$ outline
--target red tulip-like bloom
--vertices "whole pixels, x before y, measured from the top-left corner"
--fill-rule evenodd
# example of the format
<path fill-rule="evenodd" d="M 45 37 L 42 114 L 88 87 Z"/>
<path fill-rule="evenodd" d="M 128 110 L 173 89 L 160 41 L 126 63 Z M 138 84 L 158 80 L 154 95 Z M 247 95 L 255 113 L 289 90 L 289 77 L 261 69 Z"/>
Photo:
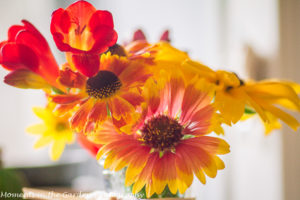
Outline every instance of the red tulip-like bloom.
<path fill-rule="evenodd" d="M 5 82 L 16 87 L 20 87 L 24 88 L 28 86 L 29 87 L 37 88 L 37 84 L 29 84 L 24 81 L 20 81 L 20 76 L 25 80 L 33 79 L 37 80 L 41 82 L 45 80 L 53 86 L 57 86 L 56 79 L 59 74 L 59 68 L 46 40 L 36 28 L 32 24 L 27 21 L 23 20 L 23 25 L 14 25 L 9 28 L 8 33 L 8 40 L 0 43 L 0 63 L 6 70 L 14 71 L 5 78 Z M 41 77 L 37 76 L 36 74 L 40 75 Z M 44 80 L 41 79 L 42 76 Z"/>
<path fill-rule="evenodd" d="M 66 8 L 65 10 L 61 8 L 55 11 L 52 16 L 51 27 L 51 32 L 55 42 L 59 50 L 66 52 L 69 62 L 73 63 L 78 70 L 83 74 L 89 77 L 91 77 L 97 73 L 100 65 L 99 58 L 99 54 L 107 51 L 109 47 L 114 45 L 117 40 L 117 34 L 114 29 L 113 19 L 111 13 L 107 11 L 97 10 L 89 3 L 85 1 L 79 1 Z"/>

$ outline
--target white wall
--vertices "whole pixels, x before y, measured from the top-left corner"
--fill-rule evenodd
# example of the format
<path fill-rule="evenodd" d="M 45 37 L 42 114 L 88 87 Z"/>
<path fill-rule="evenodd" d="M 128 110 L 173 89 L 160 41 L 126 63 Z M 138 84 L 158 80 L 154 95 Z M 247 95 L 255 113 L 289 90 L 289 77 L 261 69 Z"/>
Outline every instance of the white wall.
<path fill-rule="evenodd" d="M 0 71 L 0 78 L 1 82 L 0 87 L 0 108 L 1 112 L 0 117 L 0 146 L 3 150 L 4 163 L 6 166 L 27 165 L 32 165 L 33 163 L 50 162 L 47 155 L 47 150 L 35 151 L 32 148 L 36 138 L 25 133 L 25 128 L 30 125 L 39 122 L 32 112 L 32 107 L 38 105 L 43 106 L 45 102 L 42 92 L 38 91 L 17 89 L 2 83 L 3 78 L 7 73 L 7 71 L 1 68 Z M 21 19 L 26 19 L 33 23 L 48 39 L 51 35 L 49 29 L 50 18 L 53 8 L 53 1 L 41 0 L 0 0 L 0 40 L 7 40 L 7 31 L 10 26 L 14 24 L 20 24 Z M 52 42 L 52 47 L 55 47 Z"/>

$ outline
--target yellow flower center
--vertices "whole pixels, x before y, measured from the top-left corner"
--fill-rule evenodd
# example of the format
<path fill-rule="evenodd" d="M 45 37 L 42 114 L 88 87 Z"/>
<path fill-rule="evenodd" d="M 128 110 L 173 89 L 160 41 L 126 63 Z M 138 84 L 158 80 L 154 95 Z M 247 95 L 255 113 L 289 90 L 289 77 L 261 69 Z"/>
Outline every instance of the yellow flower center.
<path fill-rule="evenodd" d="M 60 122 L 58 123 L 57 123 L 55 128 L 57 132 L 58 131 L 59 132 L 64 130 L 68 128 L 68 124 L 67 124 L 64 122 Z"/>
<path fill-rule="evenodd" d="M 111 96 L 114 94 L 121 88 L 122 84 L 118 77 L 112 72 L 103 70 L 104 71 L 99 71 L 97 75 L 88 79 L 87 82 L 86 87 L 86 91 L 88 95 L 95 98 L 100 99 L 106 98 Z"/>
<path fill-rule="evenodd" d="M 167 116 L 163 115 L 159 115 L 159 116 L 151 118 L 144 126 L 142 129 L 141 140 L 147 145 L 153 148 L 158 151 L 171 150 L 176 146 L 183 136 L 182 132 L 183 128 L 178 122 L 178 121 Z"/>

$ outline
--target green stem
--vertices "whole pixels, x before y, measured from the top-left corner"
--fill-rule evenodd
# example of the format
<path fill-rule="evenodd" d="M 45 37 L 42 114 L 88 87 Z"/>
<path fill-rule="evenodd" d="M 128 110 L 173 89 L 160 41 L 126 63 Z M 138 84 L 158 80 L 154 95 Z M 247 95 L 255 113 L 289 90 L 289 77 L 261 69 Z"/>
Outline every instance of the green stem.
<path fill-rule="evenodd" d="M 166 186 L 163 192 L 159 195 L 156 194 L 156 193 L 151 196 L 150 199 L 157 198 L 177 198 L 179 197 L 179 193 L 177 192 L 176 194 L 172 194 L 169 189 L 168 186 Z M 144 186 L 143 189 L 135 195 L 139 198 L 142 199 L 147 199 L 146 190 L 146 189 Z M 130 188 L 132 192 L 132 185 Z"/>

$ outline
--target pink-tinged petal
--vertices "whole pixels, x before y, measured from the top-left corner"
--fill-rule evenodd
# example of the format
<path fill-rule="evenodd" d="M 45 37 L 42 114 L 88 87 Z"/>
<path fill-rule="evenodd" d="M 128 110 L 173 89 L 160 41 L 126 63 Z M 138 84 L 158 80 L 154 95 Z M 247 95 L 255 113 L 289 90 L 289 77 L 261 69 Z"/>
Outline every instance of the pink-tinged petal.
<path fill-rule="evenodd" d="M 86 81 L 86 77 L 79 73 L 80 72 L 75 72 L 70 69 L 71 68 L 68 68 L 61 70 L 59 73 L 58 81 L 63 85 L 70 88 L 83 88 L 85 85 Z"/>
<path fill-rule="evenodd" d="M 178 178 L 180 180 L 184 183 L 183 187 L 187 188 L 192 184 L 193 180 L 193 172 L 192 167 L 188 161 L 185 159 L 187 159 L 185 153 L 180 150 L 182 149 L 179 145 L 176 149 L 176 166 Z M 179 189 L 180 191 L 180 186 Z"/>
<path fill-rule="evenodd" d="M 216 177 L 217 171 L 217 167 L 214 161 L 212 156 L 202 148 L 192 146 L 187 143 L 188 140 L 190 140 L 195 139 L 193 138 L 189 139 L 183 141 L 180 145 L 180 147 L 176 148 L 176 151 L 179 151 L 181 155 L 183 155 L 187 164 L 192 168 L 193 172 L 197 172 L 200 167 L 200 169 L 202 168 L 207 175 L 212 178 Z"/>
<path fill-rule="evenodd" d="M 211 102 L 211 98 L 207 95 L 208 94 L 197 89 L 191 84 L 185 88 L 184 98 L 183 96 L 182 106 L 181 109 L 182 109 L 182 113 L 180 119 L 183 122 L 181 123 L 185 123 L 190 120 L 194 113 L 196 112 L 207 105 Z"/>
<path fill-rule="evenodd" d="M 208 131 L 210 127 L 212 124 L 212 119 L 214 112 L 215 114 L 215 109 L 210 105 L 207 106 L 199 110 L 192 115 L 194 116 L 191 116 L 191 119 L 187 126 L 188 130 L 189 128 L 190 130 L 189 134 L 195 135 L 200 136 L 198 135 L 203 135 L 208 134 Z"/>
<path fill-rule="evenodd" d="M 133 36 L 132 41 L 143 40 L 147 40 L 145 35 L 141 29 L 139 29 L 135 31 Z"/>
<path fill-rule="evenodd" d="M 82 99 L 84 97 L 80 94 L 76 95 L 70 95 L 72 94 L 68 95 L 69 94 L 65 95 L 52 95 L 51 98 L 54 103 L 61 104 L 69 104 L 74 103 Z"/>
<path fill-rule="evenodd" d="M 184 92 L 184 84 L 183 79 L 182 79 L 178 77 L 177 78 L 173 77 L 170 81 L 169 90 L 170 94 L 168 102 L 168 107 L 169 115 L 173 117 L 175 117 L 178 113 L 180 110 L 182 103 Z"/>
<path fill-rule="evenodd" d="M 20 69 L 13 71 L 6 76 L 5 75 L 4 81 L 6 84 L 19 88 L 26 89 L 28 88 L 35 89 L 50 88 L 51 86 L 40 76 L 26 69 Z"/>
<path fill-rule="evenodd" d="M 84 53 L 82 54 L 78 54 L 72 55 L 72 60 L 76 68 L 84 75 L 88 77 L 91 77 L 95 75 L 99 70 L 100 64 L 100 60 L 99 55 L 95 54 L 88 54 Z"/>
<path fill-rule="evenodd" d="M 167 183 L 172 183 L 174 184 L 176 181 L 177 175 L 175 159 L 176 158 L 175 154 L 171 153 L 172 152 L 167 152 L 160 158 L 159 158 L 155 164 L 153 171 L 152 177 L 153 179 L 153 185 L 155 189 L 155 191 L 159 194 L 163 191 Z"/>
<path fill-rule="evenodd" d="M 34 51 L 30 48 L 26 46 L 21 44 L 8 43 L 4 45 L 3 45 L 1 49 L 0 50 L 0 64 L 5 68 L 9 70 L 15 70 L 25 68 L 37 73 L 38 73 L 39 67 L 39 60 L 37 56 Z"/>
<path fill-rule="evenodd" d="M 207 152 L 211 154 L 225 154 L 230 152 L 230 145 L 224 140 L 219 138 L 207 136 L 203 136 L 195 138 L 185 140 L 184 143 L 186 145 L 192 146 L 194 147 L 201 148 Z"/>
<path fill-rule="evenodd" d="M 161 41 L 170 42 L 171 41 L 169 35 L 169 30 L 165 30 L 167 31 L 163 31 L 165 32 L 161 35 L 160 40 Z"/>

